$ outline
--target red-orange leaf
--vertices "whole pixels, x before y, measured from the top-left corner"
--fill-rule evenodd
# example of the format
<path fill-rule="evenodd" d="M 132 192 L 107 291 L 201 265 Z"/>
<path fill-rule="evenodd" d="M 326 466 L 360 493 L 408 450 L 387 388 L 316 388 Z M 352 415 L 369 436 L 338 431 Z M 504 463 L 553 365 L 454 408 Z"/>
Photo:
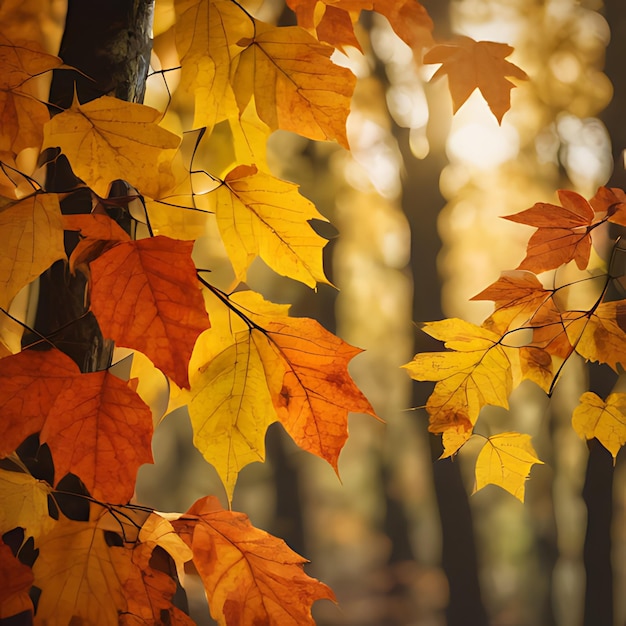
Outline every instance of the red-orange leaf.
<path fill-rule="evenodd" d="M 295 11 L 300 25 L 310 30 L 315 30 L 319 39 L 340 49 L 347 45 L 361 48 L 354 34 L 353 24 L 357 21 L 362 10 L 369 10 L 377 12 L 387 18 L 392 28 L 401 39 L 416 51 L 432 45 L 433 41 L 432 37 L 433 23 L 426 10 L 417 0 L 287 0 L 287 4 Z"/>
<path fill-rule="evenodd" d="M 188 388 L 188 364 L 197 336 L 210 326 L 197 280 L 195 266 L 191 258 L 193 241 L 183 241 L 158 236 L 151 238 L 119 243 L 90 264 L 92 278 L 91 295 L 91 307 L 105 336 L 113 339 L 117 344 L 143 352 L 180 387 Z"/>
<path fill-rule="evenodd" d="M 303 570 L 305 559 L 294 552 L 282 541 L 252 526 L 244 514 L 222 509 L 215 497 L 206 497 L 197 501 L 184 516 L 173 522 L 173 526 L 193 551 L 193 559 L 204 584 L 213 618 L 222 626 L 245 626 L 256 624 L 270 626 L 302 626 L 314 624 L 310 610 L 312 603 L 319 599 L 335 600 L 334 594 L 327 586 L 307 576 Z"/>
<path fill-rule="evenodd" d="M 622 226 L 626 226 L 626 194 L 622 189 L 616 188 L 612 188 L 600 187 L 594 196 L 589 202 L 592 207 L 597 214 L 605 215 L 610 222 L 616 223 Z"/>
<path fill-rule="evenodd" d="M 434 79 L 447 73 L 455 114 L 475 89 L 479 89 L 499 123 L 510 107 L 510 91 L 516 86 L 505 78 L 508 76 L 523 80 L 528 78 L 525 72 L 515 65 L 505 60 L 513 51 L 512 47 L 505 44 L 486 41 L 475 41 L 468 37 L 458 37 L 456 41 L 438 45 L 428 51 L 424 57 L 424 63 L 430 64 L 441 63 L 442 65 L 434 75 Z"/>
<path fill-rule="evenodd" d="M 72 252 L 69 261 L 71 271 L 74 272 L 77 266 L 91 261 L 118 242 L 131 240 L 129 235 L 112 219 L 108 215 L 92 213 L 92 214 L 63 215 L 64 229 L 70 231 L 79 231 L 81 238 L 79 242 Z"/>
<path fill-rule="evenodd" d="M 92 495 L 105 501 L 126 503 L 133 495 L 137 468 L 142 464 L 151 462 L 152 415 L 150 409 L 126 383 L 106 371 L 82 374 L 71 359 L 57 350 L 43 352 L 26 351 L 0 360 L 0 377 L 4 381 L 0 391 L 0 408 L 4 418 L 0 425 L 0 455 L 5 456 L 14 450 L 24 438 L 41 430 L 40 438 L 50 446 L 58 480 L 70 471 L 79 476 Z"/>
<path fill-rule="evenodd" d="M 0 540 L 0 621 L 29 611 L 32 613 L 33 607 L 29 594 L 34 578 L 31 568 L 19 561 L 8 546 Z M 30 620 L 16 621 L 15 624 L 29 624 Z"/>
<path fill-rule="evenodd" d="M 506 216 L 508 220 L 536 227 L 537 231 L 532 235 L 528 244 L 527 255 L 518 268 L 538 273 L 554 269 L 574 259 L 580 269 L 587 268 L 591 249 L 591 225 L 594 221 L 595 213 L 588 201 L 575 192 L 560 189 L 558 193 L 562 206 L 546 203 L 537 203 L 532 207 L 517 214 Z"/>
<path fill-rule="evenodd" d="M 328 461 L 336 471 L 339 454 L 348 436 L 347 421 L 349 412 L 358 412 L 375 416 L 375 411 L 348 374 L 348 362 L 362 351 L 350 345 L 326 330 L 315 320 L 304 318 L 286 318 L 282 320 L 275 320 L 266 325 L 265 329 L 270 339 L 278 349 L 285 363 L 285 373 L 282 390 L 274 400 L 280 421 L 298 446 Z"/>

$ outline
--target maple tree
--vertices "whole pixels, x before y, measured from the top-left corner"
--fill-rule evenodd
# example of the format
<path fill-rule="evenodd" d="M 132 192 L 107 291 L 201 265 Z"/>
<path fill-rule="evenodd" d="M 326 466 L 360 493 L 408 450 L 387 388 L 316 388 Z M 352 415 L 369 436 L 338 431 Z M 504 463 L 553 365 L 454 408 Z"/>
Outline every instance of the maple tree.
<path fill-rule="evenodd" d="M 244 514 L 222 509 L 214 497 L 202 498 L 183 514 L 161 514 L 142 507 L 133 497 L 138 466 L 151 461 L 152 413 L 134 378 L 122 380 L 109 371 L 113 344 L 146 356 L 167 378 L 171 389 L 169 410 L 188 405 L 196 446 L 219 473 L 230 504 L 238 474 L 246 464 L 265 459 L 264 438 L 269 425 L 278 421 L 300 447 L 326 460 L 338 473 L 338 457 L 347 437 L 348 412 L 376 414 L 347 371 L 350 360 L 360 352 L 310 319 L 289 317 L 287 306 L 268 302 L 244 284 L 249 264 L 258 256 L 277 273 L 312 287 L 328 282 L 321 262 L 325 241 L 309 222 L 324 219 L 293 184 L 273 177 L 265 160 L 265 142 L 279 128 L 316 140 L 334 140 L 348 150 L 346 122 L 356 79 L 350 70 L 332 62 L 334 51 L 359 46 L 353 27 L 363 10 L 380 12 L 413 51 L 416 62 L 440 63 L 448 75 L 455 111 L 475 88 L 479 88 L 499 122 L 509 106 L 510 76 L 523 80 L 526 74 L 504 59 L 513 50 L 502 44 L 465 39 L 434 45 L 431 20 L 419 1 L 288 0 L 300 25 L 278 26 L 262 22 L 233 0 L 176 0 L 171 26 L 156 38 L 156 49 L 173 40 L 179 64 L 159 71 L 180 70 L 180 85 L 171 98 L 191 97 L 197 141 L 209 140 L 216 126 L 229 127 L 233 160 L 221 170 L 206 173 L 215 186 L 206 193 L 193 193 L 194 156 L 181 149 L 182 134 L 165 127 L 163 112 L 119 96 L 115 89 L 82 99 L 78 88 L 64 107 L 39 95 L 37 78 L 46 72 L 72 72 L 69 61 L 47 53 L 36 38 L 13 30 L 23 17 L 15 3 L 0 8 L 0 234 L 5 245 L 0 252 L 0 406 L 2 410 L 0 486 L 0 615 L 38 624 L 191 624 L 172 598 L 191 562 L 203 580 L 213 617 L 221 624 L 312 624 L 311 605 L 316 599 L 335 599 L 330 588 L 303 573 L 304 560 L 280 540 L 252 527 Z M 617 336 L 616 304 L 599 302 L 588 312 L 563 311 L 555 304 L 558 287 L 545 296 L 541 318 L 534 343 L 514 350 L 499 336 L 514 331 L 494 314 L 490 327 L 478 328 L 455 320 L 427 326 L 454 352 L 419 356 L 408 369 L 415 378 L 439 381 L 429 406 L 435 431 L 445 433 L 447 454 L 453 454 L 469 436 L 483 404 L 506 406 L 507 394 L 521 378 L 557 373 L 550 360 L 568 358 L 567 347 L 616 366 L 621 356 L 602 352 L 607 337 Z M 77 286 L 78 313 L 47 333 L 31 326 L 10 308 L 17 294 L 39 277 L 43 285 L 58 270 L 64 284 Z M 495 481 L 521 497 L 528 467 L 537 460 L 526 436 L 508 433 L 492 437 L 479 462 L 478 486 Z M 578 230 L 623 218 L 605 191 L 584 208 L 571 194 L 566 197 L 576 216 L 541 240 L 566 238 L 566 252 L 581 265 L 588 259 L 588 240 Z M 193 210 L 213 216 L 233 267 L 234 283 L 227 289 L 210 281 L 209 268 L 197 268 L 192 256 L 198 226 L 187 217 Z M 577 417 L 577 430 L 602 438 L 620 421 L 621 398 L 609 398 L 606 406 L 591 399 Z M 84 322 L 99 356 L 60 340 L 59 332 Z M 54 177 L 67 163 L 73 183 L 58 188 Z M 538 244 L 534 263 L 556 263 Z M 38 164 L 28 162 L 26 151 L 39 154 Z M 525 307 L 538 296 L 523 291 Z M 533 215 L 525 222 L 550 228 Z M 510 325 L 520 311 L 507 311 Z M 112 191 L 123 180 L 124 195 Z M 624 441 L 611 437 L 611 450 Z M 500 308 L 515 308 L 508 299 Z"/>

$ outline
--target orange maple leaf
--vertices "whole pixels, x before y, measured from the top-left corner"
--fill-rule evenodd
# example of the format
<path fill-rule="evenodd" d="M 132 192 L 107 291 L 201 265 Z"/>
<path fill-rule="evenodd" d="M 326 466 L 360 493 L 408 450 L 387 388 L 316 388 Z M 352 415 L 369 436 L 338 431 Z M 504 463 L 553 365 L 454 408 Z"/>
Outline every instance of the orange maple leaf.
<path fill-rule="evenodd" d="M 593 198 L 590 199 L 589 203 L 596 213 L 598 217 L 604 215 L 608 221 L 622 226 L 626 226 L 626 194 L 622 189 L 616 188 L 612 188 L 600 187 L 597 191 Z"/>
<path fill-rule="evenodd" d="M 169 575 L 155 567 L 159 559 L 154 548 L 159 544 L 169 553 L 171 548 L 157 540 L 143 541 L 141 523 L 146 514 L 130 508 L 112 507 L 108 510 L 92 503 L 89 521 L 75 521 L 61 517 L 52 531 L 38 541 L 39 555 L 33 567 L 36 585 L 41 591 L 36 613 L 37 624 L 59 624 L 82 623 L 97 626 L 116 624 L 135 626 L 164 623 L 188 626 L 194 622 L 172 605 L 172 596 L 176 589 L 176 583 Z M 177 539 L 184 550 L 188 550 L 181 539 L 177 538 L 172 530 L 171 535 Z"/>
<path fill-rule="evenodd" d="M 255 19 L 255 38 L 239 41 L 240 45 L 247 44 L 246 48 L 237 58 L 232 82 L 240 112 L 244 110 L 253 95 L 259 117 L 272 129 L 281 129 L 291 131 L 315 140 L 336 140 L 347 149 L 346 121 L 356 80 L 351 70 L 335 65 L 330 59 L 333 48 L 319 42 L 301 27 L 273 27 Z"/>
<path fill-rule="evenodd" d="M 33 604 L 29 594 L 34 578 L 31 568 L 19 561 L 8 546 L 0 538 L 0 619 L 4 620 L 18 615 L 22 613 L 30 613 L 29 617 L 22 620 L 15 620 L 16 624 L 27 624 L 32 623 Z"/>
<path fill-rule="evenodd" d="M 299 24 L 304 28 L 317 33 L 318 39 L 340 49 L 346 46 L 353 46 L 360 50 L 360 46 L 354 32 L 353 24 L 357 21 L 362 10 L 369 10 L 377 12 L 387 18 L 393 29 L 400 38 L 414 50 L 419 52 L 423 48 L 433 45 L 432 33 L 433 23 L 425 8 L 415 0 L 287 0 L 287 4 L 296 14 Z M 318 9 L 321 4 L 322 10 Z"/>
<path fill-rule="evenodd" d="M 64 229 L 68 231 L 78 231 L 80 235 L 80 240 L 70 255 L 69 264 L 71 272 L 75 272 L 77 267 L 82 264 L 87 264 L 118 242 L 131 240 L 129 235 L 112 219 L 108 215 L 92 213 L 90 214 L 83 214 L 63 215 L 63 221 Z"/>
<path fill-rule="evenodd" d="M 325 329 L 315 320 L 304 318 L 286 318 L 273 320 L 264 327 L 269 339 L 276 347 L 285 365 L 285 373 L 282 389 L 273 399 L 280 421 L 298 446 L 326 460 L 338 472 L 338 458 L 348 436 L 348 412 L 368 414 L 375 417 L 375 411 L 349 375 L 348 362 L 363 350 L 348 344 Z"/>
<path fill-rule="evenodd" d="M 515 65 L 505 60 L 513 51 L 512 47 L 505 44 L 486 41 L 476 41 L 468 37 L 459 37 L 456 41 L 438 45 L 429 50 L 424 57 L 424 63 L 429 64 L 439 63 L 443 65 L 434 73 L 433 80 L 447 73 L 455 114 L 475 89 L 479 89 L 499 123 L 510 107 L 510 91 L 516 86 L 505 77 L 509 76 L 524 80 L 528 78 L 525 72 Z"/>
<path fill-rule="evenodd" d="M 261 624 L 269 626 L 301 626 L 314 624 L 310 610 L 312 603 L 319 599 L 335 600 L 334 594 L 327 586 L 305 574 L 302 565 L 308 561 L 292 551 L 282 540 L 252 526 L 244 514 L 222 509 L 216 497 L 206 497 L 195 502 L 186 514 L 171 524 L 192 550 L 194 563 L 202 579 L 208 598 L 212 616 L 222 626 Z"/>
<path fill-rule="evenodd" d="M 576 192 L 559 189 L 558 194 L 562 206 L 548 203 L 537 203 L 528 209 L 516 214 L 505 216 L 507 220 L 536 227 L 537 231 L 531 237 L 528 244 L 527 255 L 517 268 L 539 273 L 554 269 L 574 259 L 579 269 L 586 269 L 591 251 L 591 231 L 596 215 L 589 202 Z"/>
<path fill-rule="evenodd" d="M 34 90 L 29 82 L 33 77 L 62 66 L 63 62 L 60 58 L 47 54 L 35 41 L 13 41 L 0 32 L 0 152 L 4 151 L 15 154 L 28 147 L 40 148 L 44 125 L 50 118 L 46 105 L 36 99 Z"/>
<path fill-rule="evenodd" d="M 69 472 L 76 474 L 94 497 L 111 502 L 127 502 L 133 495 L 138 466 L 151 462 L 152 415 L 150 409 L 125 382 L 106 371 L 82 374 L 71 359 L 57 350 L 43 352 L 27 351 L 0 360 L 0 376 L 3 382 L 0 392 L 0 406 L 5 417 L 0 425 L 0 456 L 9 455 L 29 435 L 41 431 L 40 439 L 49 445 L 54 460 L 57 477 L 61 478 Z"/>
<path fill-rule="evenodd" d="M 193 242 L 172 239 L 162 236 L 134 241 L 122 242 L 107 251 L 91 263 L 91 308 L 105 336 L 111 338 L 119 345 L 143 352 L 160 369 L 180 387 L 188 388 L 188 363 L 198 334 L 210 327 L 191 255 Z"/>

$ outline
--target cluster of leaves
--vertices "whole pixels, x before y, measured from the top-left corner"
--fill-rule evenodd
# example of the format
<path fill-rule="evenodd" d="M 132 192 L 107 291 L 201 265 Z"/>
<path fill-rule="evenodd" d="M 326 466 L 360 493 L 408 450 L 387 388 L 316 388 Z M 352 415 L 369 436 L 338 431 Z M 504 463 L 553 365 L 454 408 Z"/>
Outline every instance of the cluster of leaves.
<path fill-rule="evenodd" d="M 528 243 L 526 255 L 516 270 L 503 272 L 498 280 L 472 299 L 494 301 L 495 311 L 479 326 L 455 318 L 424 324 L 424 332 L 443 342 L 448 351 L 418 354 L 406 367 L 413 379 L 437 382 L 425 406 L 430 416 L 429 431 L 442 434 L 445 458 L 455 454 L 472 435 L 481 409 L 486 405 L 508 408 L 508 399 L 512 390 L 525 380 L 531 380 L 550 395 L 566 361 L 576 352 L 586 360 L 606 364 L 618 373 L 626 362 L 626 300 L 618 299 L 622 248 L 617 239 L 607 246 L 609 225 L 626 226 L 626 195 L 622 189 L 601 187 L 589 201 L 574 191 L 558 191 L 560 204 L 540 203 L 505 219 L 537 228 Z M 488 484 L 497 484 L 523 501 L 525 484 L 533 464 L 540 462 L 527 434 L 507 432 L 487 437 L 476 463 L 476 491 Z M 597 438 L 615 457 L 626 440 L 626 393 L 612 393 L 604 400 L 592 392 L 585 392 L 572 416 L 573 429 L 584 439 Z M 600 252 L 607 251 L 604 260 L 595 250 L 594 238 Z"/>
<path fill-rule="evenodd" d="M 168 379 L 171 390 L 169 411 L 187 404 L 197 447 L 221 476 L 230 503 L 238 473 L 246 464 L 264 459 L 264 436 L 269 425 L 278 420 L 300 447 L 328 461 L 334 469 L 347 436 L 348 412 L 375 413 L 349 376 L 348 363 L 359 352 L 310 319 L 288 317 L 288 307 L 268 302 L 244 285 L 250 263 L 259 256 L 273 271 L 312 287 L 327 282 L 322 263 L 323 238 L 311 227 L 311 220 L 325 220 L 293 184 L 273 177 L 265 160 L 265 143 L 275 129 L 289 130 L 314 140 L 334 140 L 348 148 L 345 125 L 356 77 L 329 59 L 336 49 L 359 46 L 353 28 L 361 10 L 374 10 L 387 17 L 398 35 L 414 49 L 417 60 L 429 48 L 427 62 L 440 63 L 450 79 L 455 110 L 478 86 L 499 120 L 508 107 L 511 84 L 504 76 L 525 77 L 522 71 L 505 61 L 509 46 L 466 39 L 434 46 L 431 19 L 416 0 L 287 0 L 301 25 L 278 27 L 259 21 L 233 0 L 175 0 L 173 25 L 155 43 L 174 42 L 180 65 L 180 84 L 174 97 L 192 96 L 194 130 L 209 142 L 216 128 L 230 140 L 231 162 L 223 170 L 207 173 L 213 188 L 202 197 L 193 193 L 194 163 L 184 163 L 180 136 L 161 126 L 162 113 L 149 107 L 106 96 L 82 104 L 76 97 L 70 107 L 52 116 L 33 88 L 37 76 L 64 67 L 60 58 L 45 53 L 36 41 L 10 38 L 12 26 L 23 17 L 17 9 L 3 13 L 0 25 L 0 236 L 4 244 L 0 253 L 0 411 L 0 535 L 0 619 L 22 614 L 40 624 L 187 624 L 191 621 L 172 601 L 190 560 L 204 582 L 212 616 L 221 624 L 311 624 L 310 605 L 318 598 L 334 599 L 330 589 L 303 573 L 303 560 L 281 541 L 251 526 L 245 515 L 221 508 L 216 498 L 204 497 L 183 514 L 159 514 L 132 502 L 138 466 L 152 461 L 153 414 L 138 392 L 138 379 L 122 380 L 109 371 L 84 371 L 47 336 L 21 349 L 19 320 L 8 312 L 16 294 L 60 260 L 70 273 L 85 274 L 89 306 L 105 338 L 148 358 Z M 207 270 L 197 269 L 192 258 L 199 210 L 215 219 L 236 278 L 228 293 L 209 282 Z M 63 194 L 47 190 L 43 169 L 24 171 L 24 152 L 66 158 L 78 182 Z M 59 202 L 71 194 L 88 193 L 92 209 L 80 215 L 64 215 Z M 133 238 L 112 217 L 112 208 L 125 210 L 149 235 Z M 112 182 L 122 179 L 129 187 L 127 198 L 107 198 Z M 492 361 L 504 361 L 504 349 L 493 339 Z M 473 413 L 480 402 L 471 399 Z"/>

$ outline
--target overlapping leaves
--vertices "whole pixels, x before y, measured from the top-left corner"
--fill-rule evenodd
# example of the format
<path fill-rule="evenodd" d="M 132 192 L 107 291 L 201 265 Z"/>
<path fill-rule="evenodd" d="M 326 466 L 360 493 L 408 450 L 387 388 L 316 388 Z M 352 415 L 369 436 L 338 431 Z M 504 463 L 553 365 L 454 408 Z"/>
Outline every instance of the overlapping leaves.
<path fill-rule="evenodd" d="M 472 434 L 481 409 L 488 404 L 507 408 L 510 391 L 524 380 L 532 380 L 548 393 L 552 392 L 564 363 L 575 352 L 588 361 L 603 362 L 619 373 L 626 360 L 626 300 L 607 300 L 611 281 L 621 277 L 603 273 L 602 267 L 589 267 L 593 242 L 592 233 L 596 228 L 606 228 L 606 222 L 623 223 L 625 193 L 619 189 L 600 188 L 590 201 L 571 191 L 559 191 L 560 205 L 540 203 L 507 219 L 533 226 L 537 229 L 528 242 L 527 254 L 517 270 L 504 272 L 498 280 L 473 298 L 494 301 L 495 310 L 480 327 L 455 319 L 427 323 L 423 330 L 443 342 L 448 351 L 418 354 L 406 367 L 413 379 L 437 382 L 425 406 L 430 418 L 429 431 L 443 434 L 444 457 L 456 453 Z M 504 488 L 523 500 L 524 484 L 533 463 L 540 463 L 527 436 L 517 433 L 502 433 L 489 438 L 478 458 L 476 468 L 476 490 L 492 482 Z M 615 456 L 626 440 L 626 416 L 622 394 L 614 393 L 604 400 L 592 393 L 584 393 L 573 417 L 573 428 L 584 438 L 597 438 Z M 574 260 L 581 278 L 558 284 L 558 269 Z M 546 288 L 536 274 L 556 269 L 551 288 Z M 589 308 L 580 307 L 586 301 Z"/>

